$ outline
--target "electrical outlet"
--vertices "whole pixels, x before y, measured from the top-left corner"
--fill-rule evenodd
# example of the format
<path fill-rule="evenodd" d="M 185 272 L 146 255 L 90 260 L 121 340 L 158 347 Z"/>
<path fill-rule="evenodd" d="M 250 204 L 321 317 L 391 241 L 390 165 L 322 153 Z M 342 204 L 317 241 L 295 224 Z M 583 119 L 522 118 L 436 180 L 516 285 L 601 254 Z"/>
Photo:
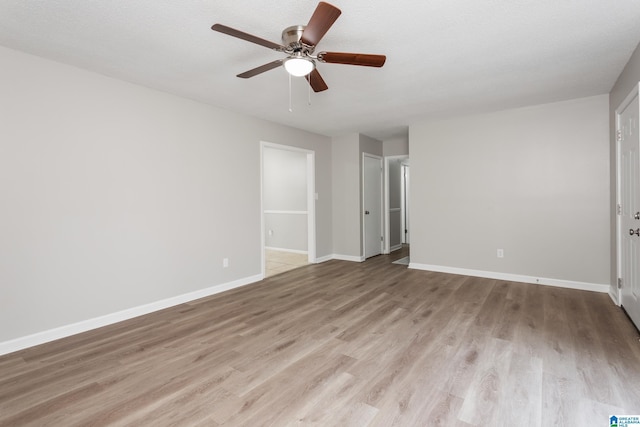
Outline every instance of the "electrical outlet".
<path fill-rule="evenodd" d="M 223 266 L 223 268 L 225 268 L 229 267 L 229 259 L 227 258 L 223 258 L 222 264 Z"/>
<path fill-rule="evenodd" d="M 497 257 L 500 258 L 504 258 L 504 250 L 502 249 L 497 249 Z"/>

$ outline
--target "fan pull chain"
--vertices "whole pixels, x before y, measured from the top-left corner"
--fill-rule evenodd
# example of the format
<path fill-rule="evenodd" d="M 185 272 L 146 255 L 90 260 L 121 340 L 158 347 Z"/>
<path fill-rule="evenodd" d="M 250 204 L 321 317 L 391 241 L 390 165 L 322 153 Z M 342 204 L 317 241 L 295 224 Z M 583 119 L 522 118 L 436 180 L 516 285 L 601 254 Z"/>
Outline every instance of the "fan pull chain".
<path fill-rule="evenodd" d="M 293 112 L 292 105 L 292 85 L 291 80 L 292 78 L 290 73 L 289 75 L 289 112 Z"/>
<path fill-rule="evenodd" d="M 308 90 L 308 106 L 311 106 L 311 89 L 310 80 L 308 86 L 307 84 Z"/>

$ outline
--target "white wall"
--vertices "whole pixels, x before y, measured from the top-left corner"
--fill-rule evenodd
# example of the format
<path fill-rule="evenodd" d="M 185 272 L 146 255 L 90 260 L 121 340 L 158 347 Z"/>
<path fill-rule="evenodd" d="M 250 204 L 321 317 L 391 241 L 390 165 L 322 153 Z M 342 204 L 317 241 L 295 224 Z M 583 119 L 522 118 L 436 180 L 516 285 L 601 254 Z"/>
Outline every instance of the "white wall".
<path fill-rule="evenodd" d="M 302 251 L 306 252 L 308 248 L 308 216 L 299 212 L 307 212 L 307 156 L 306 152 L 264 147 L 263 152 L 263 207 L 265 211 L 265 247 L 287 250 Z"/>
<path fill-rule="evenodd" d="M 308 253 L 308 218 L 306 214 L 281 213 L 273 213 L 265 212 L 265 248 L 270 249 L 300 253 Z"/>
<path fill-rule="evenodd" d="M 0 47 L 0 218 L 0 343 L 126 309 L 236 281 L 254 280 L 261 272 L 260 187 L 260 140 L 299 147 L 316 151 L 317 231 L 317 253 L 319 257 L 332 254 L 331 227 L 331 142 L 330 138 L 248 117 Z M 230 258 L 230 267 L 222 268 L 222 257 Z"/>
<path fill-rule="evenodd" d="M 616 139 L 615 134 L 616 130 L 615 115 L 615 111 L 620 105 L 631 91 L 640 81 L 640 43 L 632 55 L 616 82 L 609 95 L 610 151 L 610 168 L 611 172 L 610 177 L 610 233 L 611 237 L 610 244 L 610 250 L 611 256 L 610 263 L 611 267 L 610 280 L 613 287 L 617 282 L 617 241 L 616 218 L 615 208 L 616 204 L 616 184 L 617 176 L 616 153 Z M 613 295 L 617 292 L 613 289 L 609 292 Z"/>
<path fill-rule="evenodd" d="M 609 155 L 608 96 L 602 95 L 582 99 L 454 119 L 416 124 L 410 127 L 410 146 L 412 173 L 411 199 L 412 237 L 411 255 L 412 263 L 545 278 L 608 286 L 610 278 L 609 239 Z M 505 249 L 504 259 L 496 258 L 497 248 Z"/>

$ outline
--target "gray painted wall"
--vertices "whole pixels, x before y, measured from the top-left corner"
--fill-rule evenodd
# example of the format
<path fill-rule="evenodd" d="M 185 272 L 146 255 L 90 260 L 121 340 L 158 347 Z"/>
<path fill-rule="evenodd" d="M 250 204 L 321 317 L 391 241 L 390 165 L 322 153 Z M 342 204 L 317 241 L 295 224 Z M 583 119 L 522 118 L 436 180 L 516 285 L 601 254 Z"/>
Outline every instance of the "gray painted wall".
<path fill-rule="evenodd" d="M 365 135 L 359 134 L 359 145 L 360 154 L 365 153 L 383 157 L 383 145 L 382 141 L 369 137 Z M 360 162 L 360 168 L 362 168 L 362 162 Z"/>
<path fill-rule="evenodd" d="M 360 192 L 359 185 L 360 181 L 359 148 L 359 135 L 356 133 L 334 138 L 332 142 L 332 168 L 333 174 L 332 178 L 333 200 L 333 236 L 334 254 L 349 257 L 360 257 L 361 253 L 360 244 Z"/>
<path fill-rule="evenodd" d="M 640 81 L 640 43 L 632 55 L 611 91 L 609 97 L 610 143 L 610 168 L 611 172 L 610 177 L 610 233 L 611 237 L 610 246 L 610 263 L 611 267 L 610 278 L 611 284 L 617 283 L 617 242 L 616 219 L 615 207 L 617 202 L 616 197 L 616 184 L 617 176 L 616 153 L 616 139 L 615 134 L 616 130 L 615 115 L 615 111 L 620 105 L 631 91 Z M 611 294 L 617 293 L 613 288 Z"/>
<path fill-rule="evenodd" d="M 607 94 L 583 99 L 447 120 L 421 123 L 410 127 L 411 179 L 411 259 L 415 263 L 609 285 L 610 275 L 609 246 L 609 135 Z M 504 259 L 496 258 L 497 248 L 505 249 Z"/>
<path fill-rule="evenodd" d="M 378 140 L 356 133 L 335 137 L 332 142 L 333 190 L 334 204 L 333 221 L 333 232 L 334 254 L 340 257 L 358 259 L 365 254 L 362 244 L 362 157 L 363 153 L 373 154 L 382 157 L 382 142 Z"/>
<path fill-rule="evenodd" d="M 260 185 L 260 141 L 296 146 L 316 151 L 317 256 L 332 254 L 331 138 L 247 117 L 19 52 L 0 48 L 0 114 L 2 118 L 0 168 L 0 336 L 1 342 L 261 274 Z M 230 259 L 229 268 L 221 268 L 224 256 Z"/>
<path fill-rule="evenodd" d="M 380 144 L 356 133 L 337 138 L 330 138 L 255 119 L 0 47 L 0 116 L 3 120 L 0 147 L 0 318 L 0 342 L 260 274 L 259 140 L 299 147 L 316 151 L 317 256 L 361 255 L 361 153 L 365 151 L 384 156 L 412 153 L 412 261 L 605 283 L 615 278 L 615 219 L 609 209 L 615 200 L 614 125 L 607 138 L 606 109 L 612 112 L 640 78 L 640 54 L 637 48 L 607 100 L 599 97 L 411 126 L 410 146 L 401 138 Z M 505 248 L 505 258 L 499 262 L 494 255 L 497 246 Z M 230 258 L 230 268 L 222 269 L 222 257 Z"/>
<path fill-rule="evenodd" d="M 392 156 L 409 155 L 409 145 L 408 136 L 406 137 L 398 137 L 389 139 L 383 141 L 383 154 L 385 157 Z"/>
<path fill-rule="evenodd" d="M 305 214 L 279 213 L 285 211 L 307 212 L 307 154 L 303 152 L 290 150 L 265 147 L 263 151 L 263 207 L 265 211 L 281 211 L 277 212 L 265 212 L 265 246 L 272 248 L 300 251 L 308 251 L 308 216 Z"/>

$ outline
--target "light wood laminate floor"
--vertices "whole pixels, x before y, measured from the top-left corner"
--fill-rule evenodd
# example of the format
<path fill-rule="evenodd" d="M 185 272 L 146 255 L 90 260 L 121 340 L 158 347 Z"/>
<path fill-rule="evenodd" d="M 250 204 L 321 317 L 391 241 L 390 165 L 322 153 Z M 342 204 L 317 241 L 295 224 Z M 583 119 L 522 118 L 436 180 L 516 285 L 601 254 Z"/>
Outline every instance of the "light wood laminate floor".
<path fill-rule="evenodd" d="M 280 426 L 297 425 L 342 426 L 604 426 L 610 414 L 640 414 L 640 345 L 637 332 L 623 313 L 604 294 L 412 270 L 390 262 L 407 255 L 400 252 L 359 263 L 336 261 L 303 267 L 245 287 L 79 335 L 0 357 L 0 426 L 84 426 L 88 425 L 157 426 Z"/>

